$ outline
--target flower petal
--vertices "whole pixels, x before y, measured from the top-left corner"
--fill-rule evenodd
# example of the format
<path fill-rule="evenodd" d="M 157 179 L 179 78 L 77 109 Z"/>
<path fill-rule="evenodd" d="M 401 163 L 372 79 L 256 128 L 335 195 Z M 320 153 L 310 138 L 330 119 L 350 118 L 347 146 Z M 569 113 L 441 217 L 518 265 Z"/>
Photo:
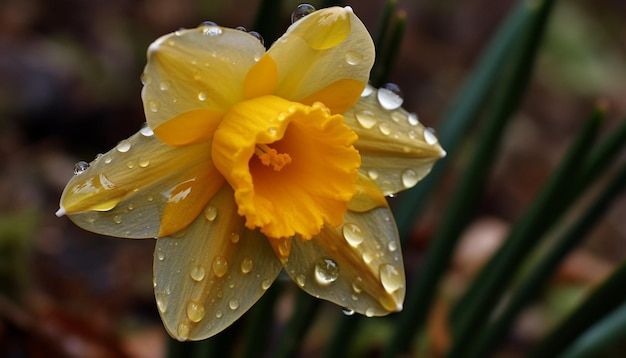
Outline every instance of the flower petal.
<path fill-rule="evenodd" d="M 82 173 L 73 177 L 68 183 L 61 197 L 61 212 L 67 213 L 71 220 L 84 229 L 106 235 L 133 238 L 152 238 L 177 231 L 185 227 L 197 216 L 208 201 L 224 182 L 223 178 L 212 164 L 210 153 L 210 141 L 184 147 L 171 147 L 164 144 L 155 137 L 147 126 L 138 133 L 119 143 L 117 147 L 90 163 L 90 167 Z"/>
<path fill-rule="evenodd" d="M 357 190 L 355 184 L 360 158 L 352 144 L 357 138 L 343 122 L 341 115 L 330 115 L 327 108 L 318 103 L 310 107 L 274 96 L 264 96 L 239 103 L 231 109 L 216 131 L 213 142 L 212 154 L 216 166 L 234 189 L 239 214 L 246 216 L 246 226 L 251 229 L 258 227 L 266 235 L 273 238 L 290 237 L 297 233 L 306 238 L 316 235 L 326 222 L 336 226 L 341 224 L 348 202 Z M 266 155 L 278 161 L 274 164 L 263 162 L 262 156 Z M 260 154 L 269 150 L 275 154 Z"/>
<path fill-rule="evenodd" d="M 278 80 L 274 94 L 287 99 L 310 105 L 316 102 L 322 102 L 334 113 L 342 113 L 356 102 L 369 77 L 369 73 L 374 61 L 374 45 L 366 28 L 350 8 L 333 7 L 316 11 L 293 24 L 282 37 L 273 44 L 266 55 L 272 58 L 278 68 Z"/>
<path fill-rule="evenodd" d="M 154 258 L 154 279 L 156 302 L 167 331 L 178 340 L 201 340 L 216 334 L 230 325 L 251 307 L 262 295 L 276 278 L 282 267 L 264 236 L 257 231 L 250 231 L 244 227 L 243 218 L 237 215 L 232 189 L 225 184 L 205 208 L 206 215 L 201 215 L 185 230 L 172 237 L 158 238 Z"/>
<path fill-rule="evenodd" d="M 388 208 L 378 208 L 364 213 L 346 212 L 344 225 L 338 228 L 327 227 L 317 236 L 310 240 L 293 239 L 291 243 L 291 252 L 284 264 L 285 270 L 300 287 L 313 296 L 328 300 L 341 306 L 367 316 L 378 316 L 401 310 L 405 294 L 405 276 L 398 234 L 391 212 Z"/>
<path fill-rule="evenodd" d="M 390 195 L 412 187 L 429 173 L 436 160 L 445 156 L 445 152 L 439 144 L 437 138 L 432 131 L 421 124 L 414 113 L 409 113 L 400 107 L 393 110 L 388 110 L 381 106 L 377 97 L 377 92 L 375 88 L 370 94 L 365 96 L 344 114 L 344 122 L 356 132 L 359 138 L 355 145 L 362 157 L 361 172 L 375 180 L 384 195 Z M 369 92 L 373 88 L 369 87 L 364 93 Z"/>
<path fill-rule="evenodd" d="M 163 36 L 150 45 L 148 52 L 148 62 L 142 76 L 143 87 L 142 96 L 147 120 L 152 128 L 156 128 L 163 123 L 184 113 L 197 110 L 208 110 L 214 113 L 224 113 L 231 105 L 243 99 L 243 84 L 246 74 L 264 53 L 265 49 L 257 38 L 241 31 L 215 26 L 201 26 L 195 29 L 181 30 Z M 198 133 L 190 132 L 194 137 Z"/>

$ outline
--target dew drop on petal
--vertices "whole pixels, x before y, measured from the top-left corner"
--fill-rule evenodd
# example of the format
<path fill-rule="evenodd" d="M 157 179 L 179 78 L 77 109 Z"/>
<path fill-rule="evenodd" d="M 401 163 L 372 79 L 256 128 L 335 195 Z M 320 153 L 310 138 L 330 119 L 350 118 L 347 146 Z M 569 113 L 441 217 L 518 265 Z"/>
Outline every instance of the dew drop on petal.
<path fill-rule="evenodd" d="M 377 171 L 375 170 L 370 170 L 368 171 L 368 175 L 371 179 L 375 180 L 378 179 L 379 175 Z"/>
<path fill-rule="evenodd" d="M 352 288 L 355 293 L 361 293 L 363 289 L 363 280 L 362 278 L 357 276 L 353 282 L 352 283 Z"/>
<path fill-rule="evenodd" d="M 271 281 L 266 279 L 261 282 L 261 287 L 263 290 L 267 290 L 271 285 L 272 283 Z"/>
<path fill-rule="evenodd" d="M 436 144 L 438 141 L 438 139 L 431 128 L 425 128 L 423 135 L 424 135 L 424 140 L 425 140 L 427 144 L 432 145 Z"/>
<path fill-rule="evenodd" d="M 220 318 L 224 315 L 223 314 L 221 310 L 218 310 L 217 312 L 216 310 L 215 317 L 219 319 Z"/>
<path fill-rule="evenodd" d="M 243 26 L 237 26 L 235 29 L 240 31 L 247 32 L 247 29 Z"/>
<path fill-rule="evenodd" d="M 375 314 L 375 309 L 371 307 L 367 309 L 366 309 L 365 313 L 366 317 L 373 317 Z"/>
<path fill-rule="evenodd" d="M 211 221 L 215 220 L 217 216 L 217 209 L 216 207 L 212 205 L 209 205 L 205 207 L 204 212 L 204 216 L 206 220 Z"/>
<path fill-rule="evenodd" d="M 140 132 L 143 136 L 148 137 L 153 136 L 154 134 L 153 130 L 149 126 L 147 123 L 145 123 L 140 130 Z"/>
<path fill-rule="evenodd" d="M 113 218 L 113 220 L 115 223 L 120 224 L 122 222 L 122 218 L 121 215 L 115 215 Z"/>
<path fill-rule="evenodd" d="M 77 175 L 81 174 L 82 173 L 88 169 L 90 165 L 85 161 L 80 161 L 76 163 L 74 167 L 74 174 Z"/>
<path fill-rule="evenodd" d="M 148 103 L 148 107 L 151 112 L 155 113 L 159 111 L 160 107 L 160 102 L 156 100 L 149 100 Z"/>
<path fill-rule="evenodd" d="M 348 50 L 345 54 L 345 59 L 347 64 L 352 65 L 357 65 L 363 60 L 364 56 L 359 52 L 351 50 Z"/>
<path fill-rule="evenodd" d="M 302 274 L 298 274 L 297 276 L 296 274 L 296 282 L 300 287 L 304 287 L 306 283 L 306 276 Z"/>
<path fill-rule="evenodd" d="M 245 274 L 246 274 L 253 270 L 254 264 L 253 260 L 249 257 L 244 257 L 241 263 L 240 269 L 241 267 L 241 272 Z"/>
<path fill-rule="evenodd" d="M 395 266 L 390 264 L 383 264 L 379 266 L 379 271 L 381 282 L 385 290 L 389 293 L 393 293 L 404 285 L 403 277 L 400 273 L 399 269 Z"/>
<path fill-rule="evenodd" d="M 168 81 L 161 81 L 159 85 L 160 90 L 165 91 L 169 90 L 170 86 L 170 82 Z"/>
<path fill-rule="evenodd" d="M 389 135 L 391 132 L 391 128 L 392 130 L 390 123 L 386 122 L 381 122 L 383 123 L 380 123 L 378 127 L 379 127 L 380 132 L 384 135 Z"/>
<path fill-rule="evenodd" d="M 158 310 L 162 313 L 165 313 L 167 309 L 167 298 L 165 293 L 161 291 L 159 292 L 155 292 L 155 297 Z"/>
<path fill-rule="evenodd" d="M 272 136 L 276 136 L 277 132 L 278 134 L 278 129 L 274 127 L 271 127 L 267 129 L 268 134 L 270 134 Z"/>
<path fill-rule="evenodd" d="M 224 276 L 228 269 L 228 263 L 226 259 L 224 257 L 220 256 L 216 256 L 213 261 L 212 266 L 213 271 L 216 276 L 220 277 Z"/>
<path fill-rule="evenodd" d="M 364 261 L 364 262 L 368 264 L 372 262 L 374 258 L 374 256 L 371 252 L 367 251 L 366 251 L 362 253 L 362 257 Z"/>
<path fill-rule="evenodd" d="M 116 147 L 117 151 L 124 153 L 128 152 L 131 148 L 131 143 L 127 140 L 121 140 Z"/>
<path fill-rule="evenodd" d="M 417 126 L 419 123 L 419 119 L 416 113 L 414 112 L 410 112 L 408 116 L 408 120 L 409 124 L 413 126 Z"/>
<path fill-rule="evenodd" d="M 213 25 L 211 26 L 206 26 L 206 28 L 204 28 L 203 33 L 206 36 L 216 36 L 221 35 L 223 31 L 221 27 Z"/>
<path fill-rule="evenodd" d="M 149 85 L 152 81 L 152 77 L 150 74 L 146 73 L 142 73 L 142 74 L 140 77 L 141 83 L 144 85 Z"/>
<path fill-rule="evenodd" d="M 126 165 L 128 169 L 132 169 L 134 167 L 134 163 L 131 159 L 130 161 L 128 161 Z"/>
<path fill-rule="evenodd" d="M 234 298 L 233 298 L 229 300 L 228 305 L 231 310 L 235 310 L 239 308 L 240 303 L 238 299 Z"/>
<path fill-rule="evenodd" d="M 388 244 L 388 250 L 392 252 L 397 250 L 398 246 L 396 241 L 389 241 Z"/>
<path fill-rule="evenodd" d="M 343 314 L 347 316 L 352 316 L 355 312 L 354 310 L 346 308 L 343 308 L 342 311 Z"/>
<path fill-rule="evenodd" d="M 363 128 L 368 129 L 372 128 L 377 122 L 377 120 L 373 112 L 372 112 L 368 110 L 363 110 L 356 112 L 354 115 L 357 121 Z"/>
<path fill-rule="evenodd" d="M 164 261 L 165 259 L 165 252 L 160 249 L 157 249 L 157 257 L 159 261 Z"/>
<path fill-rule="evenodd" d="M 353 247 L 357 247 L 363 242 L 364 238 L 362 230 L 357 224 L 353 223 L 344 223 L 342 231 L 343 231 L 343 235 L 347 242 Z"/>
<path fill-rule="evenodd" d="M 291 15 L 291 23 L 293 23 L 304 17 L 308 15 L 316 10 L 315 7 L 310 4 L 302 4 L 298 5 Z"/>
<path fill-rule="evenodd" d="M 186 309 L 187 315 L 190 321 L 194 322 L 198 322 L 202 320 L 204 318 L 205 314 L 205 310 L 204 306 L 200 303 L 192 300 L 188 302 Z"/>
<path fill-rule="evenodd" d="M 318 283 L 323 285 L 327 285 L 337 280 L 339 276 L 339 265 L 333 260 L 329 258 L 322 258 L 316 261 L 315 268 L 315 277 Z"/>
<path fill-rule="evenodd" d="M 416 171 L 412 169 L 407 169 L 402 172 L 401 176 L 402 182 L 405 188 L 410 188 L 416 185 L 420 178 Z"/>
<path fill-rule="evenodd" d="M 206 101 L 207 97 L 207 94 L 205 92 L 201 91 L 198 94 L 198 100 L 202 101 Z"/>
<path fill-rule="evenodd" d="M 148 167 L 150 163 L 149 159 L 145 158 L 146 157 L 141 157 L 138 163 L 140 167 L 144 168 Z"/>
<path fill-rule="evenodd" d="M 261 45 L 264 45 L 264 39 L 261 34 L 255 31 L 250 31 L 249 34 L 254 37 L 258 39 L 260 41 Z"/>
<path fill-rule="evenodd" d="M 378 101 L 380 105 L 384 108 L 388 110 L 393 110 L 399 108 L 402 104 L 404 100 L 401 93 L 400 88 L 395 84 L 391 83 L 387 83 L 378 89 L 377 96 Z"/>
<path fill-rule="evenodd" d="M 191 270 L 190 272 L 190 276 L 194 281 L 199 282 L 203 280 L 205 276 L 205 270 L 203 266 L 199 265 L 195 265 Z"/>
<path fill-rule="evenodd" d="M 239 233 L 235 232 L 231 233 L 231 242 L 236 244 L 239 240 L 240 236 Z"/>
<path fill-rule="evenodd" d="M 361 97 L 366 97 L 373 93 L 374 89 L 374 87 L 369 84 L 367 84 L 363 90 L 361 94 Z"/>
<path fill-rule="evenodd" d="M 177 330 L 178 340 L 183 341 L 187 340 L 189 336 L 190 331 L 190 327 L 188 322 L 186 321 L 180 321 L 177 327 Z"/>
<path fill-rule="evenodd" d="M 216 23 L 212 21 L 204 21 L 198 26 L 200 27 L 217 26 L 217 23 Z"/>

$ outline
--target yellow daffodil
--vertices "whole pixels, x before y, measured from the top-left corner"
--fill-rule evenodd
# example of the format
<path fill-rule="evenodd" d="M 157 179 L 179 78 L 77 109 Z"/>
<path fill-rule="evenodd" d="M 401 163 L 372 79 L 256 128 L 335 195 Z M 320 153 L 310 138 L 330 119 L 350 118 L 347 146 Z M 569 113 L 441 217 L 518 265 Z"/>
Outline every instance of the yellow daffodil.
<path fill-rule="evenodd" d="M 283 269 L 304 291 L 370 317 L 401 310 L 405 292 L 405 277 L 397 230 L 385 197 L 411 187 L 427 174 L 435 161 L 445 154 L 433 133 L 418 122 L 417 117 L 401 108 L 402 98 L 387 89 L 377 90 L 366 84 L 374 59 L 374 46 L 366 29 L 350 8 L 335 7 L 314 12 L 295 22 L 267 52 L 257 38 L 245 32 L 208 24 L 162 36 L 149 47 L 142 94 L 147 123 L 138 133 L 119 143 L 117 147 L 88 164 L 83 161 L 63 192 L 58 216 L 66 214 L 80 227 L 97 233 L 128 238 L 158 238 L 154 258 L 154 288 L 158 309 L 169 333 L 178 340 L 199 340 L 213 335 L 230 325 L 257 301 Z"/>

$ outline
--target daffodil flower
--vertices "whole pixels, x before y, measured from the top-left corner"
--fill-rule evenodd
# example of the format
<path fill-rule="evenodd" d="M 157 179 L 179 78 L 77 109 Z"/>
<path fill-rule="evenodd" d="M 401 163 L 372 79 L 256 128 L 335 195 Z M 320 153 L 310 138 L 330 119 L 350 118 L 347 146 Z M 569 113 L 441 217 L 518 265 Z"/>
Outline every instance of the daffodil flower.
<path fill-rule="evenodd" d="M 350 7 L 318 10 L 295 22 L 267 52 L 257 38 L 245 32 L 209 24 L 165 35 L 149 46 L 142 95 L 147 123 L 141 130 L 89 164 L 83 163 L 63 192 L 57 216 L 66 215 L 81 228 L 101 234 L 129 238 L 157 238 L 154 260 L 154 287 L 157 306 L 169 334 L 180 340 L 200 340 L 220 332 L 247 311 L 271 285 L 282 269 L 307 293 L 367 316 L 378 316 L 401 310 L 405 293 L 405 275 L 396 226 L 385 197 L 415 185 L 430 169 L 435 161 L 445 154 L 433 133 L 418 122 L 417 117 L 401 108 L 401 98 L 386 89 L 377 90 L 366 84 L 374 59 L 374 48 L 370 35 Z"/>

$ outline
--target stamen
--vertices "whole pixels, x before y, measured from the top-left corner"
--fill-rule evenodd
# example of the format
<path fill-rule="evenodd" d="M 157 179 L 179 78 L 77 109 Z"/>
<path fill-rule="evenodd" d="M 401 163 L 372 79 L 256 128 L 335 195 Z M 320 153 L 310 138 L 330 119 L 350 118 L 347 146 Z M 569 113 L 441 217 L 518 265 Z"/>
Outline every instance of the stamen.
<path fill-rule="evenodd" d="M 285 165 L 290 164 L 292 160 L 288 153 L 278 153 L 277 150 L 272 148 L 265 144 L 257 144 L 255 148 L 255 153 L 264 165 L 269 166 L 271 165 L 275 171 L 280 171 Z"/>

